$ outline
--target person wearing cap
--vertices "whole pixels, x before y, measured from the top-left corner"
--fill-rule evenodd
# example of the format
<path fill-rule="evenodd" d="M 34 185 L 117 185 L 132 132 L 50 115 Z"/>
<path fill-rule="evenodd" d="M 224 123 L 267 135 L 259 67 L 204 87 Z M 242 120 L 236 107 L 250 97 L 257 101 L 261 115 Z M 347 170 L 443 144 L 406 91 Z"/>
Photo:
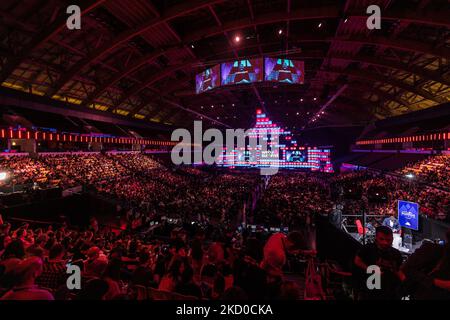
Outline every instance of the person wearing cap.
<path fill-rule="evenodd" d="M 16 270 L 17 277 L 18 279 L 16 285 L 4 295 L 0 299 L 1 300 L 54 300 L 53 295 L 49 291 L 42 289 L 35 285 L 35 281 L 37 277 L 39 277 L 42 272 L 43 268 L 43 264 L 42 260 L 38 257 L 31 257 L 22 261 L 17 265 Z"/>

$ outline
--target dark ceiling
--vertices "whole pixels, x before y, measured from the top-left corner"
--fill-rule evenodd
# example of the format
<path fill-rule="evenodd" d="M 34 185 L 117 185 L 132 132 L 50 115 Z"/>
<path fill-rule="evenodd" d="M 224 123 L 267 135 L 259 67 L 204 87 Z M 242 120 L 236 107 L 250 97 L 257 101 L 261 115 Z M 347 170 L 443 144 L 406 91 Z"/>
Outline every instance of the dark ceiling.
<path fill-rule="evenodd" d="M 232 127 L 249 127 L 254 121 L 255 108 L 263 106 L 272 118 L 295 131 L 307 126 L 358 124 L 415 111 L 450 101 L 450 3 L 446 0 L 352 0 L 342 1 L 320 0 L 207 0 L 95 0 L 78 1 L 82 11 L 82 30 L 67 30 L 66 25 L 66 9 L 73 1 L 51 0 L 1 0 L 0 5 L 0 82 L 2 86 L 78 105 L 82 108 L 93 108 L 145 121 L 187 126 L 195 119 L 213 120 Z M 195 94 L 195 74 L 216 63 L 237 58 L 263 55 L 284 56 L 305 61 L 305 83 L 301 85 L 276 85 L 265 83 L 218 88 L 200 95 Z M 382 8 L 382 30 L 368 30 L 366 7 L 373 4 Z M 243 40 L 237 44 L 233 40 L 238 33 Z"/>

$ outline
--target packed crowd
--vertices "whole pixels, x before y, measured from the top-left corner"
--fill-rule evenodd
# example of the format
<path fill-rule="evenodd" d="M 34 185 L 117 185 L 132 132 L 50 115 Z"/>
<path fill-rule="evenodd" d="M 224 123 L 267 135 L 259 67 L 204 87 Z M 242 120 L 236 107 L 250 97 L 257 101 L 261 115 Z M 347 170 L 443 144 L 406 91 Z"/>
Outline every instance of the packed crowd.
<path fill-rule="evenodd" d="M 148 156 L 145 156 L 139 153 L 118 153 L 116 154 L 108 154 L 108 158 L 111 160 L 119 163 L 125 167 L 130 169 L 136 172 L 142 172 L 144 171 L 163 168 L 163 166 L 157 161 L 155 159 Z"/>
<path fill-rule="evenodd" d="M 353 282 L 353 295 L 355 300 L 399 300 L 405 296 L 410 300 L 450 300 L 450 229 L 447 230 L 445 245 L 426 240 L 421 245 L 412 255 L 404 260 L 400 251 L 392 247 L 393 241 L 393 230 L 387 226 L 380 226 L 376 228 L 374 242 L 365 245 L 356 252 L 353 262 L 352 278 Z M 371 274 L 368 266 L 377 266 L 379 278 L 378 288 L 369 288 Z"/>
<path fill-rule="evenodd" d="M 210 222 L 225 223 L 239 216 L 243 208 L 243 202 L 248 200 L 252 190 L 257 184 L 260 176 L 252 174 L 242 175 L 220 174 L 206 177 L 202 176 L 184 176 L 166 169 L 158 169 L 141 173 L 134 172 L 134 176 L 116 180 L 103 181 L 96 184 L 96 191 L 100 194 L 118 200 L 123 207 L 132 211 L 134 216 L 141 220 L 155 215 L 162 216 L 169 216 L 175 219 L 193 220 L 201 222 Z"/>
<path fill-rule="evenodd" d="M 97 153 L 82 155 L 49 155 L 40 157 L 39 160 L 47 165 L 52 171 L 53 176 L 57 178 L 57 185 L 63 188 L 71 187 L 79 185 L 92 185 L 103 180 L 112 180 L 123 177 L 129 173 L 123 165 L 107 156 Z"/>
<path fill-rule="evenodd" d="M 150 156 L 138 153 L 118 153 L 112 154 L 86 153 L 84 154 L 60 154 L 40 156 L 34 159 L 29 157 L 20 157 L 2 158 L 0 166 L 10 175 L 3 185 L 36 183 L 41 186 L 58 186 L 64 189 L 80 185 L 87 187 L 87 189 L 116 201 L 123 207 L 133 211 L 132 216 L 139 220 L 146 220 L 154 214 L 163 215 L 169 215 L 175 218 L 194 219 L 203 222 L 213 219 L 220 222 L 224 222 L 239 216 L 244 201 L 248 200 L 253 189 L 259 182 L 259 174 L 224 174 L 214 172 L 210 173 L 197 169 L 189 168 L 169 169 Z"/>
<path fill-rule="evenodd" d="M 397 172 L 403 174 L 412 174 L 416 176 L 423 181 L 437 187 L 446 189 L 450 191 L 449 180 L 450 182 L 450 155 L 441 155 L 437 156 L 434 156 L 412 164 L 406 166 Z"/>
<path fill-rule="evenodd" d="M 201 221 L 205 215 L 219 217 L 223 221 L 227 219 L 224 207 L 235 214 L 240 210 L 239 206 L 249 195 L 259 182 L 255 174 L 216 174 L 196 168 L 180 168 L 174 171 L 165 167 L 150 156 L 137 153 L 111 154 L 88 153 L 86 154 L 68 154 L 46 155 L 35 158 L 18 156 L 0 158 L 0 170 L 7 173 L 8 178 L 0 183 L 4 186 L 31 184 L 60 186 L 64 189 L 79 185 L 88 186 L 101 194 L 118 200 L 127 207 L 131 207 L 147 213 L 161 212 L 165 214 L 176 213 L 182 216 L 191 216 L 194 212 Z M 441 190 L 449 187 L 448 166 L 449 157 L 444 155 L 430 158 L 414 166 L 421 170 L 415 172 L 423 179 L 438 185 L 440 189 L 434 189 L 430 186 L 418 185 L 415 181 L 387 176 L 374 176 L 365 172 L 335 175 L 328 183 L 333 187 L 352 189 L 365 194 L 373 187 L 386 191 L 387 203 L 371 203 L 367 213 L 385 216 L 393 214 L 396 208 L 395 201 L 400 199 L 418 202 L 422 213 L 439 220 L 448 220 L 450 216 L 448 192 Z M 324 184 L 317 183 L 318 176 L 304 173 L 278 175 L 273 178 L 255 214 L 255 222 L 274 224 L 289 224 L 295 218 L 298 206 L 303 208 L 303 216 L 316 212 L 327 213 L 332 206 Z M 346 205 L 346 210 L 356 212 L 362 208 L 356 201 Z M 407 167 L 401 172 L 410 172 L 412 167 Z M 271 215 L 269 211 L 277 212 Z"/>
<path fill-rule="evenodd" d="M 259 203 L 254 216 L 254 223 L 270 226 L 277 226 L 304 225 L 314 214 L 327 214 L 332 206 L 327 186 L 318 175 L 314 175 L 304 172 L 292 172 L 290 173 L 281 173 L 271 178 L 269 185 Z"/>

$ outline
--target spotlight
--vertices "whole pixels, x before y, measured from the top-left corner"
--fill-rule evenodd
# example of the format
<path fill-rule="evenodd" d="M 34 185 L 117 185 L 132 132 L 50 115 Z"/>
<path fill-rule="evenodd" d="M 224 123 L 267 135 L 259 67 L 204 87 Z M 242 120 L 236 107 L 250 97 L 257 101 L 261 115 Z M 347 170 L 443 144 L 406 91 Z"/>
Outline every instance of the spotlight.
<path fill-rule="evenodd" d="M 3 181 L 7 179 L 7 173 L 5 172 L 0 172 L 0 181 Z"/>
<path fill-rule="evenodd" d="M 299 115 L 299 112 L 297 112 L 296 115 Z"/>
<path fill-rule="evenodd" d="M 410 173 L 409 173 L 404 176 L 410 179 L 413 179 L 415 177 L 414 174 Z"/>
<path fill-rule="evenodd" d="M 322 26 L 322 22 L 320 22 L 318 26 L 318 28 L 321 28 Z"/>
<path fill-rule="evenodd" d="M 236 105 L 233 103 L 232 106 L 233 107 Z"/>
<path fill-rule="evenodd" d="M 193 44 L 191 44 L 191 48 L 194 49 L 195 48 Z"/>
<path fill-rule="evenodd" d="M 344 23 L 347 23 L 348 19 L 349 18 L 345 18 Z"/>
<path fill-rule="evenodd" d="M 317 101 L 317 98 L 315 97 L 312 99 L 315 101 Z"/>
<path fill-rule="evenodd" d="M 321 114 L 324 114 L 324 111 L 322 111 Z"/>
<path fill-rule="evenodd" d="M 303 102 L 303 98 L 302 99 L 301 97 L 300 102 Z"/>
<path fill-rule="evenodd" d="M 278 33 L 280 36 L 283 32 L 283 30 L 281 29 L 279 29 Z"/>
<path fill-rule="evenodd" d="M 239 43 L 241 39 L 240 36 L 235 36 L 234 40 L 235 40 L 236 43 Z"/>
<path fill-rule="evenodd" d="M 214 105 L 211 105 L 211 108 L 214 108 Z"/>

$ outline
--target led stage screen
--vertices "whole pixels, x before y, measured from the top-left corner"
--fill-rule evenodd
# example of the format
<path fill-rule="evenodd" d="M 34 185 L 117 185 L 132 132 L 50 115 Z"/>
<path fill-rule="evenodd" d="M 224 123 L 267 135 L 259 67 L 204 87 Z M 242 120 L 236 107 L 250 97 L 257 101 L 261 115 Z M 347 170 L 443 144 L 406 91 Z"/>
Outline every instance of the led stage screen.
<path fill-rule="evenodd" d="M 300 84 L 304 83 L 304 62 L 295 60 L 276 58 L 271 58 L 265 57 L 265 81 L 270 81 L 286 83 L 293 84 Z"/>
<path fill-rule="evenodd" d="M 220 84 L 220 65 L 217 65 L 213 67 L 205 70 L 205 71 L 201 73 L 196 75 L 196 93 L 198 94 L 212 89 L 219 86 Z"/>
<path fill-rule="evenodd" d="M 221 84 L 224 85 L 241 84 L 248 83 L 259 82 L 263 80 L 263 62 L 262 57 L 258 59 L 248 59 L 238 60 L 221 64 Z"/>

